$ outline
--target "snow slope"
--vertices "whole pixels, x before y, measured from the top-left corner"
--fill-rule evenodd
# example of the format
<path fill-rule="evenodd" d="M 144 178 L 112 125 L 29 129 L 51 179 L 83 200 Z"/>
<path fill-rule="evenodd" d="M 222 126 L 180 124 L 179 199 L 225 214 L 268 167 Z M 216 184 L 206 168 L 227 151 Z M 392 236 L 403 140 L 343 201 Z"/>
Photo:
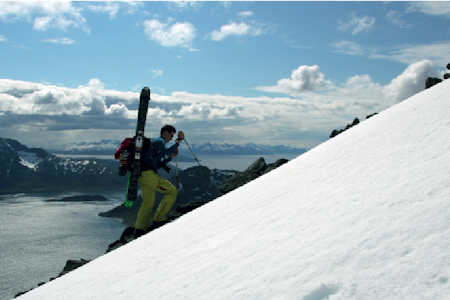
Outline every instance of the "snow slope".
<path fill-rule="evenodd" d="M 109 299 L 141 300 L 146 299 L 300 299 L 304 300 L 371 299 L 450 299 L 450 119 L 450 81 L 445 81 L 367 120 L 279 168 L 151 233 L 60 278 L 23 295 L 18 299 L 66 299 Z"/>

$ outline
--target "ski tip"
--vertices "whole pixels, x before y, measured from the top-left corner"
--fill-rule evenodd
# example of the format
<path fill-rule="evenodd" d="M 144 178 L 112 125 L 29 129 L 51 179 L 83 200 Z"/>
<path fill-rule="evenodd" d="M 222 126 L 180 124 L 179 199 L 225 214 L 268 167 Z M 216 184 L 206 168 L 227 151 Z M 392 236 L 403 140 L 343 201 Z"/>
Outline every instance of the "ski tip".
<path fill-rule="evenodd" d="M 141 98 L 150 98 L 150 89 L 148 87 L 144 87 L 141 92 Z"/>

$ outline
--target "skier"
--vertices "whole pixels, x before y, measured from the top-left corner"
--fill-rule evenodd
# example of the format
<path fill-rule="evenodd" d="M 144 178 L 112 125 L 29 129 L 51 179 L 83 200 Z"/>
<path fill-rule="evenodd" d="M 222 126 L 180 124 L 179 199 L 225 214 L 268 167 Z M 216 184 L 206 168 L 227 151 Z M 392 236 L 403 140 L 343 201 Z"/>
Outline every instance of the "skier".
<path fill-rule="evenodd" d="M 166 144 L 174 137 L 176 130 L 172 125 L 165 125 L 161 128 L 160 137 L 153 139 L 153 148 L 143 149 L 145 152 L 141 168 L 141 174 L 138 181 L 142 189 L 142 204 L 140 208 L 135 226 L 134 238 L 137 238 L 145 234 L 148 227 L 148 223 L 152 213 L 155 202 L 155 192 L 157 191 L 165 194 L 153 217 L 152 228 L 157 228 L 167 223 L 167 214 L 171 209 L 175 202 L 179 191 L 167 180 L 161 177 L 156 171 L 160 168 L 166 168 L 166 163 L 168 162 L 178 154 L 178 148 L 184 137 L 184 133 L 181 131 L 178 132 L 178 138 L 173 146 L 166 148 Z M 166 154 L 170 158 L 164 159 Z"/>

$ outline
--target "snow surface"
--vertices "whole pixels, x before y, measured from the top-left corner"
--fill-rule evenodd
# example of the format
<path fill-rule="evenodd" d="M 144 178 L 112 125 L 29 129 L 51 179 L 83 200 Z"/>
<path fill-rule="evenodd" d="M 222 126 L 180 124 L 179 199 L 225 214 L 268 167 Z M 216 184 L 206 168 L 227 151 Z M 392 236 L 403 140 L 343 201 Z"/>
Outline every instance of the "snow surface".
<path fill-rule="evenodd" d="M 17 152 L 21 159 L 20 163 L 25 166 L 31 169 L 34 169 L 38 163 L 39 164 L 43 159 L 43 158 L 38 157 L 36 153 L 29 152 L 23 151 L 17 151 Z"/>
<path fill-rule="evenodd" d="M 288 163 L 236 190 L 66 275 L 23 295 L 18 299 L 77 299 L 139 300 L 146 299 L 300 299 L 304 300 L 371 299 L 450 299 L 450 103 L 450 83 L 449 79 L 367 120 Z"/>

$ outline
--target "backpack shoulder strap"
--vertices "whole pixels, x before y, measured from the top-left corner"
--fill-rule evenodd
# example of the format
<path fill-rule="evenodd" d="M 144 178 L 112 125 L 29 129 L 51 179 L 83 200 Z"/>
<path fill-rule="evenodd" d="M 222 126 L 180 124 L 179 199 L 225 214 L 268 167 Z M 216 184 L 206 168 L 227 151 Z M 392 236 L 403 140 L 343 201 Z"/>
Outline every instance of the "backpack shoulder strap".
<path fill-rule="evenodd" d="M 149 141 L 149 146 L 152 150 L 152 155 L 151 159 L 157 158 L 157 157 L 161 152 L 162 151 L 158 151 L 154 148 L 153 144 L 154 138 L 150 138 Z"/>

